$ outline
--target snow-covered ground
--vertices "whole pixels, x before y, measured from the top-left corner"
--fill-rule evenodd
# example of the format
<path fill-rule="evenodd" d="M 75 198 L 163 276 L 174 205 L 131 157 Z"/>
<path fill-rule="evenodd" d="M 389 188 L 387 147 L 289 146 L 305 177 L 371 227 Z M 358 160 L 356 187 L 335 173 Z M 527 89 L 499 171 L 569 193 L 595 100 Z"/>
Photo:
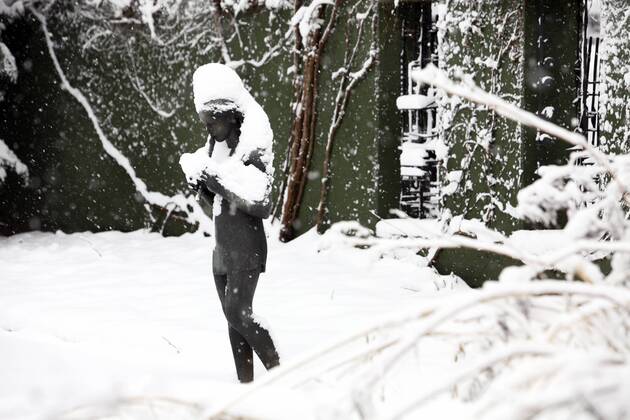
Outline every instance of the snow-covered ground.
<path fill-rule="evenodd" d="M 479 290 L 471 290 L 455 277 L 436 275 L 411 248 L 379 247 L 359 249 L 339 232 L 366 234 L 353 222 L 339 224 L 321 237 L 311 231 L 286 245 L 270 239 L 268 270 L 261 276 L 253 310 L 270 325 L 281 355 L 281 366 L 267 373 L 257 360 L 255 383 L 241 386 L 236 380 L 224 319 L 210 274 L 211 239 L 197 234 L 168 239 L 145 231 L 64 234 L 30 233 L 0 239 L 0 420 L 70 419 L 131 420 L 232 418 L 333 420 L 445 418 L 470 419 L 552 418 L 629 418 L 630 295 L 626 287 L 576 282 L 518 280 L 513 268 L 498 282 L 490 282 Z M 267 226 L 270 238 L 278 237 L 275 227 Z"/>
<path fill-rule="evenodd" d="M 188 234 L 178 238 L 164 238 L 157 234 L 140 231 L 129 233 L 28 233 L 0 239 L 0 419 L 81 418 L 197 418 L 256 385 L 238 385 L 235 376 L 226 327 L 210 273 L 211 238 Z M 286 245 L 270 239 L 268 270 L 260 278 L 253 311 L 267 320 L 279 347 L 283 365 L 289 365 L 317 349 L 367 325 L 386 319 L 388 315 L 454 294 L 472 293 L 457 279 L 438 276 L 412 256 L 402 259 L 384 258 L 375 260 L 369 251 L 344 247 L 320 247 L 321 238 L 312 231 Z M 305 375 L 294 375 L 254 393 L 229 411 L 260 418 L 327 418 L 320 405 L 336 385 L 304 381 Z M 436 344 L 423 351 L 425 385 L 429 388 L 445 365 L 453 362 L 453 353 Z M 387 392 L 419 392 L 423 387 L 410 389 L 402 383 Z M 255 378 L 262 379 L 269 375 L 257 361 Z M 370 339 L 362 340 L 355 348 L 369 346 Z"/>

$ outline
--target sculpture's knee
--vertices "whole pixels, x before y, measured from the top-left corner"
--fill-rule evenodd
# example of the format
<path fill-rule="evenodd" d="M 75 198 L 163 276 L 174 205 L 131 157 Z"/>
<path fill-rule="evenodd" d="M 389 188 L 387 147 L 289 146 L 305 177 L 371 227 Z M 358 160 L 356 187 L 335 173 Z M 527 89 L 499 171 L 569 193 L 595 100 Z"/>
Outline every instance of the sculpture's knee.
<path fill-rule="evenodd" d="M 250 320 L 249 312 L 246 307 L 240 305 L 230 304 L 229 301 L 224 309 L 226 318 L 229 324 L 234 328 L 238 330 L 241 326 L 246 326 Z"/>

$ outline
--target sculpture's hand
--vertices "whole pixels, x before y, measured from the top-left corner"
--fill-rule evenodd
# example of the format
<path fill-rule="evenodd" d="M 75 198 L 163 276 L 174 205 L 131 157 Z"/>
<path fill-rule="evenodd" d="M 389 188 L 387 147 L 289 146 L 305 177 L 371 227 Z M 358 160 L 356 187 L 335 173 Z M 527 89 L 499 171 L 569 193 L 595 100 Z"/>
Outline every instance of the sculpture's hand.
<path fill-rule="evenodd" d="M 199 191 L 202 185 L 200 180 L 195 181 L 195 182 L 188 180 L 187 179 L 187 184 L 190 189 L 195 192 L 195 193 Z"/>
<path fill-rule="evenodd" d="M 213 165 L 208 165 L 200 175 L 197 179 L 191 177 L 187 178 L 187 184 L 190 189 L 195 192 L 202 191 L 206 186 L 209 179 L 218 177 L 216 169 Z"/>
<path fill-rule="evenodd" d="M 198 182 L 199 184 L 204 186 L 214 193 L 217 193 L 216 187 L 219 183 L 218 174 L 211 169 L 212 168 L 207 168 L 201 173 L 200 178 Z"/>

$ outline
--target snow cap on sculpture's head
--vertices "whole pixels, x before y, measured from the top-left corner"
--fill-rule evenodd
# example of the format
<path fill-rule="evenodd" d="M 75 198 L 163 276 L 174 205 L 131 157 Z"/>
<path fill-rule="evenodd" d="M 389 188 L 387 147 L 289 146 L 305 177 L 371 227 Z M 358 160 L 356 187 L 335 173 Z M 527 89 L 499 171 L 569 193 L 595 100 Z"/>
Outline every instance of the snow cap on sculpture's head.
<path fill-rule="evenodd" d="M 204 103 L 198 111 L 199 114 L 204 113 L 208 113 L 216 118 L 216 117 L 227 116 L 233 116 L 233 118 L 240 119 L 242 123 L 243 113 L 241 109 L 234 101 L 227 99 L 213 99 Z M 202 116 L 202 120 L 206 121 L 205 120 Z"/>
<path fill-rule="evenodd" d="M 196 111 L 199 112 L 208 107 L 224 107 L 234 104 L 236 109 L 240 108 L 244 92 L 248 94 L 240 78 L 236 72 L 228 66 L 217 63 L 210 63 L 199 67 L 193 74 L 193 86 L 194 100 Z"/>
<path fill-rule="evenodd" d="M 236 72 L 228 66 L 217 63 L 209 63 L 199 67 L 193 74 L 193 90 L 195 107 L 198 114 L 205 110 L 214 115 L 234 113 L 241 121 L 239 142 L 235 154 L 246 160 L 253 153 L 260 155 L 263 162 L 267 168 L 267 174 L 273 174 L 273 153 L 272 149 L 273 133 L 266 113 L 249 92 Z"/>

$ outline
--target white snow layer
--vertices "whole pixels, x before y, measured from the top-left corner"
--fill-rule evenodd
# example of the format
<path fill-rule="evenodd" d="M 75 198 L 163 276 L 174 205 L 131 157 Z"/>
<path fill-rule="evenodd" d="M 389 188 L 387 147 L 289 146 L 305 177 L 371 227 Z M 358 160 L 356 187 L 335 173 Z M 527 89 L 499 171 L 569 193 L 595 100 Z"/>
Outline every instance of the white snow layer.
<path fill-rule="evenodd" d="M 403 95 L 398 97 L 396 101 L 397 108 L 400 110 L 418 110 L 427 108 L 431 106 L 435 105 L 435 97 L 417 94 L 412 94 L 408 95 Z"/>
<path fill-rule="evenodd" d="M 186 177 L 187 182 L 193 184 L 199 179 L 209 161 L 208 154 L 208 146 L 207 144 L 193 153 L 184 153 L 180 158 L 180 165 Z"/>
<path fill-rule="evenodd" d="M 6 177 L 7 173 L 6 168 L 12 169 L 17 174 L 24 178 L 28 178 L 28 169 L 26 165 L 13 153 L 2 139 L 0 139 L 0 181 L 3 181 Z"/>
<path fill-rule="evenodd" d="M 211 275 L 212 238 L 189 234 L 175 238 L 164 238 L 157 234 L 139 231 L 130 233 L 26 233 L 0 240 L 0 418 L 14 420 L 62 418 L 205 419 L 200 411 L 212 409 L 249 388 L 236 382 L 225 320 Z M 449 278 L 435 275 L 430 269 L 388 258 L 372 260 L 367 252 L 348 247 L 318 252 L 319 236 L 311 231 L 287 245 L 270 239 L 267 269 L 260 279 L 254 304 L 257 321 L 271 327 L 285 364 L 365 325 L 382 319 L 386 313 L 433 300 L 452 287 Z M 297 378 L 279 383 L 247 399 L 229 412 L 255 418 L 292 419 L 333 418 L 325 413 L 316 418 L 316 406 L 332 396 L 322 390 L 315 392 L 306 384 L 294 389 Z M 437 353 L 429 369 L 436 375 L 451 362 Z M 268 374 L 256 359 L 256 378 L 264 379 Z M 361 339 L 356 349 L 367 349 L 368 343 Z M 428 390 L 432 381 L 424 381 Z"/>
<path fill-rule="evenodd" d="M 525 418 L 537 411 L 540 418 L 589 418 L 588 413 L 602 413 L 601 418 L 625 418 L 628 412 L 627 311 L 630 299 L 628 288 L 572 282 L 542 281 L 519 283 L 489 282 L 480 290 L 470 290 L 453 277 L 437 275 L 415 251 L 386 253 L 356 248 L 342 237 L 370 238 L 371 232 L 354 222 L 344 222 L 320 237 L 313 230 L 286 245 L 271 239 L 267 271 L 260 278 L 253 312 L 268 319 L 282 356 L 281 366 L 268 372 L 255 359 L 256 380 L 251 386 L 236 383 L 226 324 L 211 276 L 212 238 L 188 234 L 174 239 L 143 231 L 65 234 L 31 233 L 0 239 L 0 418 L 13 420 L 64 419 L 124 419 L 143 420 L 220 418 L 297 419 L 311 420 L 453 418 L 464 420 Z M 462 221 L 461 227 L 479 237 L 489 233 L 478 223 Z M 267 223 L 271 238 L 277 238 L 277 229 Z M 534 244 L 530 237 L 519 239 Z"/>
<path fill-rule="evenodd" d="M 236 15 L 249 9 L 253 4 L 260 5 L 264 5 L 267 9 L 274 10 L 283 9 L 292 7 L 292 3 L 288 0 L 266 0 L 262 2 L 253 2 L 249 0 L 221 0 L 221 7 L 228 7 L 233 9 L 235 15 Z"/>
<path fill-rule="evenodd" d="M 261 202 L 268 198 L 271 190 L 272 180 L 270 174 L 264 173 L 252 165 L 247 165 L 235 155 L 226 157 L 221 151 L 221 147 L 225 147 L 224 143 L 216 143 L 212 157 L 208 157 L 208 149 L 207 145 L 192 153 L 184 153 L 180 159 L 180 165 L 189 183 L 195 183 L 204 171 L 209 176 L 215 176 L 219 183 L 243 199 L 253 202 Z"/>
<path fill-rule="evenodd" d="M 335 3 L 331 0 L 314 0 L 307 6 L 301 6 L 290 20 L 290 25 L 293 27 L 297 26 L 301 36 L 302 45 L 307 45 L 307 41 L 311 33 L 316 29 L 320 27 L 322 23 L 321 19 L 319 19 L 313 14 L 323 5 L 332 5 Z"/>
<path fill-rule="evenodd" d="M 399 147 L 401 151 L 400 160 L 400 164 L 403 166 L 423 166 L 426 164 L 425 159 L 427 156 L 427 152 L 425 144 L 416 143 L 410 142 L 403 142 L 401 146 Z"/>

